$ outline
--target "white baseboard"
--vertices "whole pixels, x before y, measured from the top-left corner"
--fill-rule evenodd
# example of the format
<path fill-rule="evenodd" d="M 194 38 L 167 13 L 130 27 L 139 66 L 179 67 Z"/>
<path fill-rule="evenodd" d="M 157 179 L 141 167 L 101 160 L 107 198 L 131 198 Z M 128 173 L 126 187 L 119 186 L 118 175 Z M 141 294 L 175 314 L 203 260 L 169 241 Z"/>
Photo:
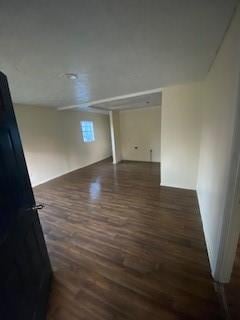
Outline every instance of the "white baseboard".
<path fill-rule="evenodd" d="M 214 261 L 214 251 L 212 247 L 211 242 L 207 235 L 208 235 L 208 233 L 206 229 L 207 228 L 205 222 L 205 221 L 203 218 L 203 214 L 201 208 L 201 203 L 199 197 L 199 193 L 198 189 L 196 190 L 198 203 L 200 216 L 203 229 L 203 232 L 206 245 L 208 257 L 211 273 L 212 277 L 215 278 L 214 273 L 215 275 L 216 261 Z"/>
<path fill-rule="evenodd" d="M 166 187 L 181 189 L 193 191 L 196 191 L 196 189 L 184 186 L 181 186 L 173 184 L 166 184 L 160 183 L 160 186 L 165 187 Z"/>
<path fill-rule="evenodd" d="M 39 182 L 34 184 L 33 182 L 32 185 L 33 188 L 41 185 L 55 179 L 63 176 L 67 174 L 71 173 L 80 169 L 83 168 L 90 166 L 94 164 L 102 161 L 107 159 L 111 157 L 112 156 L 108 156 L 100 160 L 89 163 L 86 165 L 84 165 L 79 167 L 73 168 L 75 169 L 68 170 L 60 174 L 53 176 L 50 178 L 43 180 L 42 180 Z"/>

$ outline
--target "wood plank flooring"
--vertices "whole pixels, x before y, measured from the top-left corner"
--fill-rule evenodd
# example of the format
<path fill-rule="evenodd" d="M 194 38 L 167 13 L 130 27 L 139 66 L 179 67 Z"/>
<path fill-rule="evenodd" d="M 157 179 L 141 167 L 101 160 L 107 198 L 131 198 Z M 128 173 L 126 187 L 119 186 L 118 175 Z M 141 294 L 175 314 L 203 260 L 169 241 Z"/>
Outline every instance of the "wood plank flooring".
<path fill-rule="evenodd" d="M 196 195 L 194 191 L 163 187 L 159 187 L 159 164 L 151 163 L 123 162 L 115 166 L 107 160 L 66 175 L 38 187 L 34 190 L 37 201 L 45 203 L 46 207 L 40 213 L 40 218 L 46 239 L 51 261 L 54 271 L 54 280 L 50 299 L 48 316 L 48 320 L 132 320 L 221 319 L 221 312 L 211 277 Z"/>
<path fill-rule="evenodd" d="M 225 294 L 227 302 L 229 308 L 229 312 L 231 315 L 232 319 L 240 319 L 240 309 L 239 305 L 240 289 L 240 239 L 239 241 L 236 256 L 233 270 L 230 283 L 226 285 L 225 286 Z"/>

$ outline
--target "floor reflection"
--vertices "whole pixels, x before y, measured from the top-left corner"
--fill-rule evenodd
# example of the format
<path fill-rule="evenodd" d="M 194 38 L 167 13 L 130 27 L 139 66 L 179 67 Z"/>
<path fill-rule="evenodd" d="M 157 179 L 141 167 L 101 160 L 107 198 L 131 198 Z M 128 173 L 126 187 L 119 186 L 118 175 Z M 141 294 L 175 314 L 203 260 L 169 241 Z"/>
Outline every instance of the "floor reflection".
<path fill-rule="evenodd" d="M 91 200 L 95 200 L 99 199 L 101 191 L 101 179 L 99 176 L 95 181 L 90 183 L 89 192 L 90 198 Z"/>

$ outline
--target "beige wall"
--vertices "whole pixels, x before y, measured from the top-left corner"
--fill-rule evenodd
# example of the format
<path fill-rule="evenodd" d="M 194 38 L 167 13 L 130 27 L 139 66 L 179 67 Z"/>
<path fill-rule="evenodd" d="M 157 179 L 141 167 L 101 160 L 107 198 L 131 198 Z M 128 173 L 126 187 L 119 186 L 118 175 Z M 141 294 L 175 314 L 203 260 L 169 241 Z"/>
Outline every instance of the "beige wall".
<path fill-rule="evenodd" d="M 110 137 L 109 116 L 107 115 L 88 112 L 66 111 L 61 113 L 62 118 L 66 150 L 67 154 L 67 160 L 68 166 L 70 171 L 83 167 L 101 160 L 111 156 L 111 142 Z M 82 137 L 80 126 L 80 121 L 87 120 L 93 121 L 94 125 L 95 141 L 90 143 L 84 143 Z"/>
<path fill-rule="evenodd" d="M 200 93 L 201 88 L 200 83 L 194 83 L 185 85 L 163 88 L 161 138 L 161 185 L 191 189 L 196 189 L 198 170 L 198 166 L 200 135 Z"/>
<path fill-rule="evenodd" d="M 231 157 L 233 152 L 232 145 L 234 130 L 234 123 L 236 112 L 236 103 L 238 86 L 240 50 L 240 10 L 238 10 L 215 61 L 203 85 L 202 122 L 202 130 L 200 148 L 200 157 L 197 190 L 205 235 L 212 271 L 216 279 L 223 281 L 228 281 L 228 276 L 225 278 L 221 276 L 218 266 L 223 255 L 221 248 L 221 241 L 223 234 L 225 225 L 224 218 L 224 208 L 225 210 Z M 229 250 L 234 250 L 234 243 Z M 226 214 L 231 214 L 227 211 Z"/>
<path fill-rule="evenodd" d="M 18 106 L 15 105 L 15 111 L 20 133 L 22 140 L 25 155 L 31 181 L 33 186 L 41 183 L 65 173 L 68 171 L 66 152 L 65 146 L 63 142 L 63 132 L 60 125 L 61 121 L 60 113 L 49 108 Z"/>
<path fill-rule="evenodd" d="M 121 148 L 122 158 L 125 160 L 150 161 L 150 149 L 152 149 L 152 161 L 156 162 L 160 162 L 160 152 L 161 116 L 161 111 L 160 107 L 148 107 L 148 108 L 120 111 L 120 126 L 121 144 Z M 139 148 L 135 150 L 135 146 Z"/>
<path fill-rule="evenodd" d="M 182 85 L 163 89 L 162 118 L 161 147 L 161 179 L 163 185 L 185 188 L 197 189 L 198 198 L 212 274 L 217 281 L 224 282 L 229 281 L 232 266 L 239 233 L 239 213 L 231 215 L 232 197 L 231 191 L 235 173 L 232 167 L 237 165 L 236 144 L 239 150 L 239 140 L 234 145 L 236 130 L 237 109 L 239 103 L 240 87 L 239 81 L 240 71 L 240 7 L 237 12 L 227 33 L 216 58 L 205 80 L 200 83 Z"/>
<path fill-rule="evenodd" d="M 109 127 L 109 119 L 107 115 L 103 115 L 91 113 L 73 112 L 69 111 L 61 112 L 48 108 L 33 107 L 21 106 L 15 105 L 15 111 L 30 176 L 33 187 L 37 185 L 73 170 L 90 164 L 103 159 L 111 155 L 111 149 Z M 83 144 L 80 128 L 80 120 L 94 120 L 95 134 L 96 141 L 92 143 Z"/>
<path fill-rule="evenodd" d="M 115 164 L 121 161 L 122 160 L 121 145 L 120 128 L 120 124 L 119 111 L 110 111 L 110 121 L 111 139 L 112 149 L 113 163 Z"/>

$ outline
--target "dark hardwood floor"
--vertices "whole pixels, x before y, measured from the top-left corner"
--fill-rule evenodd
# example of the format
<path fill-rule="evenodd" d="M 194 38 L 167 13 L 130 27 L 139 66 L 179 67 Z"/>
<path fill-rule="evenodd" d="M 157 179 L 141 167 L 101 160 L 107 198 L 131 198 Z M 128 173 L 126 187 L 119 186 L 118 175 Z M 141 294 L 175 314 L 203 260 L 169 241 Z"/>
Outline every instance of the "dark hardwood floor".
<path fill-rule="evenodd" d="M 115 166 L 107 160 L 71 173 L 35 188 L 35 195 L 37 200 L 46 204 L 45 209 L 39 212 L 54 272 L 54 278 L 49 307 L 48 320 L 132 320 L 221 319 L 219 306 L 211 277 L 196 195 L 194 191 L 163 187 L 159 187 L 159 164 L 128 162 L 124 162 Z"/>
<path fill-rule="evenodd" d="M 240 307 L 239 303 L 240 293 L 240 239 L 239 241 L 236 256 L 233 270 L 230 283 L 226 285 L 225 286 L 225 292 L 227 301 L 229 308 L 229 310 L 233 319 L 240 319 Z"/>

